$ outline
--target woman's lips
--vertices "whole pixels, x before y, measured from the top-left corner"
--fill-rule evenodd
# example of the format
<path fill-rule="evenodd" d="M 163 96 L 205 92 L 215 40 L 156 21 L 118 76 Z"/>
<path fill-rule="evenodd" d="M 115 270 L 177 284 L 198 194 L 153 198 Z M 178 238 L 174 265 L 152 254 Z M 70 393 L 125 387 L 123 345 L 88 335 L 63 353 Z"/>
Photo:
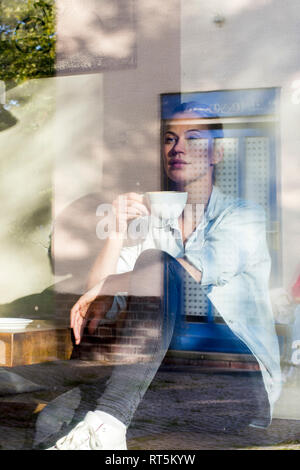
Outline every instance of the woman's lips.
<path fill-rule="evenodd" d="M 175 161 L 170 161 L 169 164 L 172 169 L 178 169 L 182 168 L 186 165 L 188 165 L 188 163 L 182 160 L 173 160 Z"/>

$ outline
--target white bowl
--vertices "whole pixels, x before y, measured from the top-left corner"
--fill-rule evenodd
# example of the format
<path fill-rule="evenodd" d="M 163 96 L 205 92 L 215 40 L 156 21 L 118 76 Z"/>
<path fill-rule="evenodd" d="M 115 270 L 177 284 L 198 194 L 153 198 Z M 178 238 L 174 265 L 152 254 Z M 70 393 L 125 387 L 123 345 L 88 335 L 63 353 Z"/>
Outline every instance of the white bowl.
<path fill-rule="evenodd" d="M 33 321 L 32 319 L 18 318 L 0 318 L 0 332 L 6 332 L 23 330 Z"/>

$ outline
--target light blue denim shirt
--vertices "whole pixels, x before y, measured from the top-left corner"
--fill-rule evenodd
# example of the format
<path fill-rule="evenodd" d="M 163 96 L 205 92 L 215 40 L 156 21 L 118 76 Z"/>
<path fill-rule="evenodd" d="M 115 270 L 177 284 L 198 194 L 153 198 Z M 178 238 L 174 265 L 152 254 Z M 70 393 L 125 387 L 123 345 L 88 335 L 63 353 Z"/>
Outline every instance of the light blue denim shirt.
<path fill-rule="evenodd" d="M 247 346 L 256 358 L 260 366 L 264 382 L 268 395 L 272 413 L 274 404 L 280 395 L 281 385 L 280 355 L 269 295 L 270 258 L 267 247 L 264 210 L 256 204 L 229 196 L 223 194 L 217 187 L 213 187 L 210 199 L 201 222 L 185 243 L 183 243 L 177 220 L 170 220 L 162 227 L 150 222 L 146 237 L 130 246 L 125 246 L 121 251 L 116 273 L 131 272 L 140 253 L 147 249 L 155 248 L 166 252 L 176 258 L 184 258 L 202 272 L 202 285 L 208 287 L 208 297 L 231 329 Z M 124 307 L 124 298 L 120 296 L 116 298 L 120 307 Z M 110 315 L 117 309 L 115 303 Z"/>

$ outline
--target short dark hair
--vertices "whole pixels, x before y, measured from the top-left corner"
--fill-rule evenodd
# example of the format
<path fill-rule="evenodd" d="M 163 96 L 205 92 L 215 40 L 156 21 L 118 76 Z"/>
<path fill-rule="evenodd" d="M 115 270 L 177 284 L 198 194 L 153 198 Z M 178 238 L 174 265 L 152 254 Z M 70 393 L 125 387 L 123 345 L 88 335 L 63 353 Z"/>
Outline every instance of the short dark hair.
<path fill-rule="evenodd" d="M 173 109 L 171 114 L 172 116 L 178 113 L 190 112 L 201 118 L 215 119 L 219 120 L 220 116 L 213 112 L 209 106 L 205 104 L 195 102 L 194 100 L 189 102 L 185 102 L 178 105 Z M 207 125 L 212 128 L 216 128 L 222 131 L 224 126 L 220 120 L 217 124 L 211 124 L 207 120 Z M 219 137 L 223 137 L 223 133 L 222 135 Z"/>
<path fill-rule="evenodd" d="M 203 118 L 207 117 L 208 118 L 216 117 L 216 115 L 212 113 L 212 112 L 209 106 L 205 104 L 198 103 L 194 101 L 189 101 L 191 102 L 185 102 L 180 104 L 175 107 L 172 113 L 172 114 L 188 112 L 192 112 Z"/>

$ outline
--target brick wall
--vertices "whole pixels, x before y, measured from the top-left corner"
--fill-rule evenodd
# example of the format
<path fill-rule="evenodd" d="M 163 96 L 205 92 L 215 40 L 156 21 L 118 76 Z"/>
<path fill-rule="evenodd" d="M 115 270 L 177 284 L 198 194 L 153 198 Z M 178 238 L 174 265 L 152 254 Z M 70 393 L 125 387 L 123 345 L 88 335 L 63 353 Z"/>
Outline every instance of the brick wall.
<path fill-rule="evenodd" d="M 125 312 L 120 312 L 116 320 L 114 321 L 104 319 L 92 334 L 89 330 L 89 325 L 86 326 L 80 346 L 75 346 L 72 357 L 84 360 L 94 360 L 112 363 L 130 363 L 140 361 L 144 361 L 149 359 L 149 348 L 157 336 L 156 318 L 160 311 L 160 299 L 155 297 L 139 298 L 141 297 L 131 297 L 127 298 L 128 308 Z M 112 302 L 112 298 L 103 298 L 92 305 L 91 312 L 100 315 L 105 313 L 110 307 Z M 66 310 L 71 308 L 70 304 L 64 306 L 62 299 L 58 299 L 57 305 L 60 310 Z"/>
<path fill-rule="evenodd" d="M 101 323 L 92 334 L 86 326 L 80 346 L 74 345 L 72 358 L 87 361 L 99 361 L 105 364 L 130 363 L 145 361 L 149 360 L 149 348 L 158 334 L 156 320 L 161 308 L 161 300 L 155 297 L 130 297 L 127 302 L 129 311 L 120 312 L 116 320 L 101 319 Z M 215 368 L 220 369 L 249 370 L 259 370 L 259 365 L 253 357 L 243 354 L 207 353 L 199 351 L 169 351 L 164 360 L 164 364 L 191 365 L 197 366 L 207 369 Z M 73 294 L 57 294 L 55 299 L 56 317 L 68 319 L 72 307 L 79 297 Z M 113 298 L 103 297 L 92 304 L 93 313 L 100 314 L 109 310 Z"/>

